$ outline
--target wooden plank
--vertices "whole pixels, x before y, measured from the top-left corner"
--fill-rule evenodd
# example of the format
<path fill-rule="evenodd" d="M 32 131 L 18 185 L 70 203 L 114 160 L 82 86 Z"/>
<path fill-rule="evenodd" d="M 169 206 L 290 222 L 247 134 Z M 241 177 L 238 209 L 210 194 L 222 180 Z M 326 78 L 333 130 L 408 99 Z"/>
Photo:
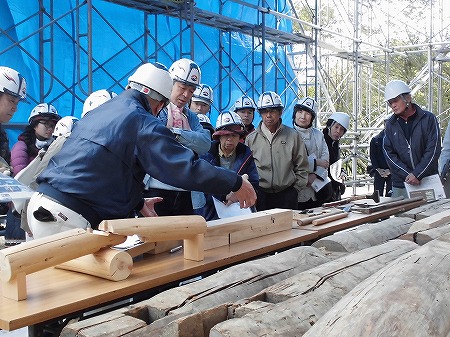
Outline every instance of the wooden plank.
<path fill-rule="evenodd" d="M 230 242 L 229 233 L 221 233 L 217 232 L 213 233 L 208 233 L 208 231 L 205 235 L 204 246 L 205 251 L 208 250 L 229 245 Z"/>
<path fill-rule="evenodd" d="M 376 221 L 380 219 L 384 219 L 388 217 L 422 205 L 427 202 L 424 200 L 418 200 L 384 210 L 376 212 L 369 214 L 364 214 L 351 211 L 349 214 L 348 218 L 344 219 L 337 220 L 332 222 L 317 226 L 309 225 L 300 227 L 305 230 L 317 231 L 319 237 L 341 230 L 356 226 L 364 223 Z"/>
<path fill-rule="evenodd" d="M 291 230 L 292 228 L 293 215 L 292 211 L 270 210 L 263 212 L 270 215 L 270 220 L 268 216 L 263 218 L 260 223 L 253 225 L 242 230 L 231 232 L 229 236 L 230 238 L 230 244 L 235 243 L 262 236 L 267 235 L 281 231 L 287 230 Z"/>
<path fill-rule="evenodd" d="M 445 211 L 450 209 L 450 200 L 446 199 L 444 199 L 448 202 L 443 202 L 439 205 L 430 205 L 430 207 L 422 212 L 418 213 L 416 217 L 416 220 L 421 220 L 426 218 L 432 216 L 438 212 L 440 212 Z"/>
<path fill-rule="evenodd" d="M 205 236 L 218 233 L 223 234 L 227 234 L 238 231 L 249 230 L 253 228 L 263 227 L 267 227 L 271 225 L 275 226 L 280 225 L 284 226 L 288 218 L 290 226 L 292 226 L 293 215 L 292 210 L 278 209 L 273 209 L 254 213 L 247 215 L 209 221 L 207 224 L 207 228 Z"/>
<path fill-rule="evenodd" d="M 292 210 L 278 209 L 272 209 L 247 215 L 215 220 L 207 222 L 207 230 L 205 234 L 205 250 L 206 250 L 262 236 L 267 235 L 281 231 L 292 229 L 293 214 Z"/>
<path fill-rule="evenodd" d="M 95 323 L 91 321 L 88 326 L 83 320 L 81 325 L 80 322 L 72 324 L 68 327 L 66 326 L 61 333 L 59 337 L 76 337 L 80 336 L 87 337 L 102 337 L 106 336 L 111 337 L 119 337 L 137 330 L 147 325 L 146 322 L 128 315 L 120 315 L 120 316 L 104 321 L 99 321 Z"/>
<path fill-rule="evenodd" d="M 414 203 L 414 202 L 424 200 L 422 201 L 427 202 L 421 197 L 414 197 L 416 198 L 412 198 L 401 200 L 388 202 L 367 207 L 355 207 L 354 206 L 353 211 L 357 211 L 365 214 L 369 214 L 393 208 L 393 207 Z"/>

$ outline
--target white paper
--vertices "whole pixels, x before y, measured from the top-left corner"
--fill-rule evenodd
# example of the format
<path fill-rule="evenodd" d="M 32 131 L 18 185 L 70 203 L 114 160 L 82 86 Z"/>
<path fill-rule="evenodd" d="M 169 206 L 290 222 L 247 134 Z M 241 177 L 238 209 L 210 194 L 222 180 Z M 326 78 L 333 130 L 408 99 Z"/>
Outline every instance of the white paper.
<path fill-rule="evenodd" d="M 114 246 L 113 247 L 113 248 L 122 250 L 126 250 L 134 247 L 143 243 L 136 234 L 131 236 L 127 236 L 127 237 L 126 241 L 118 245 Z"/>
<path fill-rule="evenodd" d="M 251 209 L 249 208 L 242 208 L 241 210 L 239 202 L 234 203 L 228 206 L 224 204 L 224 203 L 213 197 L 212 197 L 217 214 L 220 219 L 225 218 L 242 215 L 247 215 L 252 213 Z"/>
<path fill-rule="evenodd" d="M 312 182 L 311 186 L 314 190 L 316 192 L 323 188 L 327 183 L 331 182 L 331 180 L 327 177 L 326 177 L 322 180 L 318 178 L 317 178 Z"/>
<path fill-rule="evenodd" d="M 439 199 L 446 198 L 446 197 L 442 183 L 438 174 L 434 174 L 436 175 L 429 176 L 422 179 L 419 185 L 413 185 L 406 183 L 404 183 L 407 192 L 410 198 L 415 197 L 421 196 L 427 201 L 433 201 Z"/>

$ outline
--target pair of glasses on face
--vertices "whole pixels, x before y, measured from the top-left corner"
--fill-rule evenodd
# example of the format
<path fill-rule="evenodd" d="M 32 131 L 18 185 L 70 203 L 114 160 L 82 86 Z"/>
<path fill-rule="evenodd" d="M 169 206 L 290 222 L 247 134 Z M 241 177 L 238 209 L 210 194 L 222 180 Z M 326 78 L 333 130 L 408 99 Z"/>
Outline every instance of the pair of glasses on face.
<path fill-rule="evenodd" d="M 401 97 L 401 95 L 400 95 L 396 97 L 388 100 L 388 104 L 391 105 L 397 102 Z"/>
<path fill-rule="evenodd" d="M 39 124 L 46 126 L 48 128 L 54 128 L 56 124 L 54 121 L 50 121 L 42 120 L 38 122 L 40 123 Z"/>

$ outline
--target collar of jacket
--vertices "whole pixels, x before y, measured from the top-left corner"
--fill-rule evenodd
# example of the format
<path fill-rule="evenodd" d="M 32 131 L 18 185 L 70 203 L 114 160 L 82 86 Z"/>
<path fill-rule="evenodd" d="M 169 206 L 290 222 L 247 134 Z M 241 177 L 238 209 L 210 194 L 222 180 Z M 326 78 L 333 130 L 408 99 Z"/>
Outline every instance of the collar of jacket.
<path fill-rule="evenodd" d="M 132 91 L 132 95 L 131 96 L 135 98 L 139 101 L 146 111 L 147 111 L 152 114 L 151 106 L 150 105 L 146 97 L 145 97 L 146 95 L 134 89 L 126 89 Z"/>

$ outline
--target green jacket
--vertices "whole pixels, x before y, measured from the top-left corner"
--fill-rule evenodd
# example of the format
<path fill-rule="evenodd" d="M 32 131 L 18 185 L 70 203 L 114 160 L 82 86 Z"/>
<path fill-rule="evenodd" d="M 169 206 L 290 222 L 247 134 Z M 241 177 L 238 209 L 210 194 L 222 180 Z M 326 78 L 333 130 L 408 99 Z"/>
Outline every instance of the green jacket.
<path fill-rule="evenodd" d="M 268 193 L 274 193 L 279 192 L 293 185 L 297 191 L 301 190 L 307 184 L 308 168 L 308 159 L 305 145 L 299 132 L 285 125 L 281 124 L 281 126 L 274 135 L 271 144 L 261 129 L 262 121 L 257 128 L 245 138 L 245 143 L 252 151 L 260 179 L 259 182 L 260 189 Z"/>

